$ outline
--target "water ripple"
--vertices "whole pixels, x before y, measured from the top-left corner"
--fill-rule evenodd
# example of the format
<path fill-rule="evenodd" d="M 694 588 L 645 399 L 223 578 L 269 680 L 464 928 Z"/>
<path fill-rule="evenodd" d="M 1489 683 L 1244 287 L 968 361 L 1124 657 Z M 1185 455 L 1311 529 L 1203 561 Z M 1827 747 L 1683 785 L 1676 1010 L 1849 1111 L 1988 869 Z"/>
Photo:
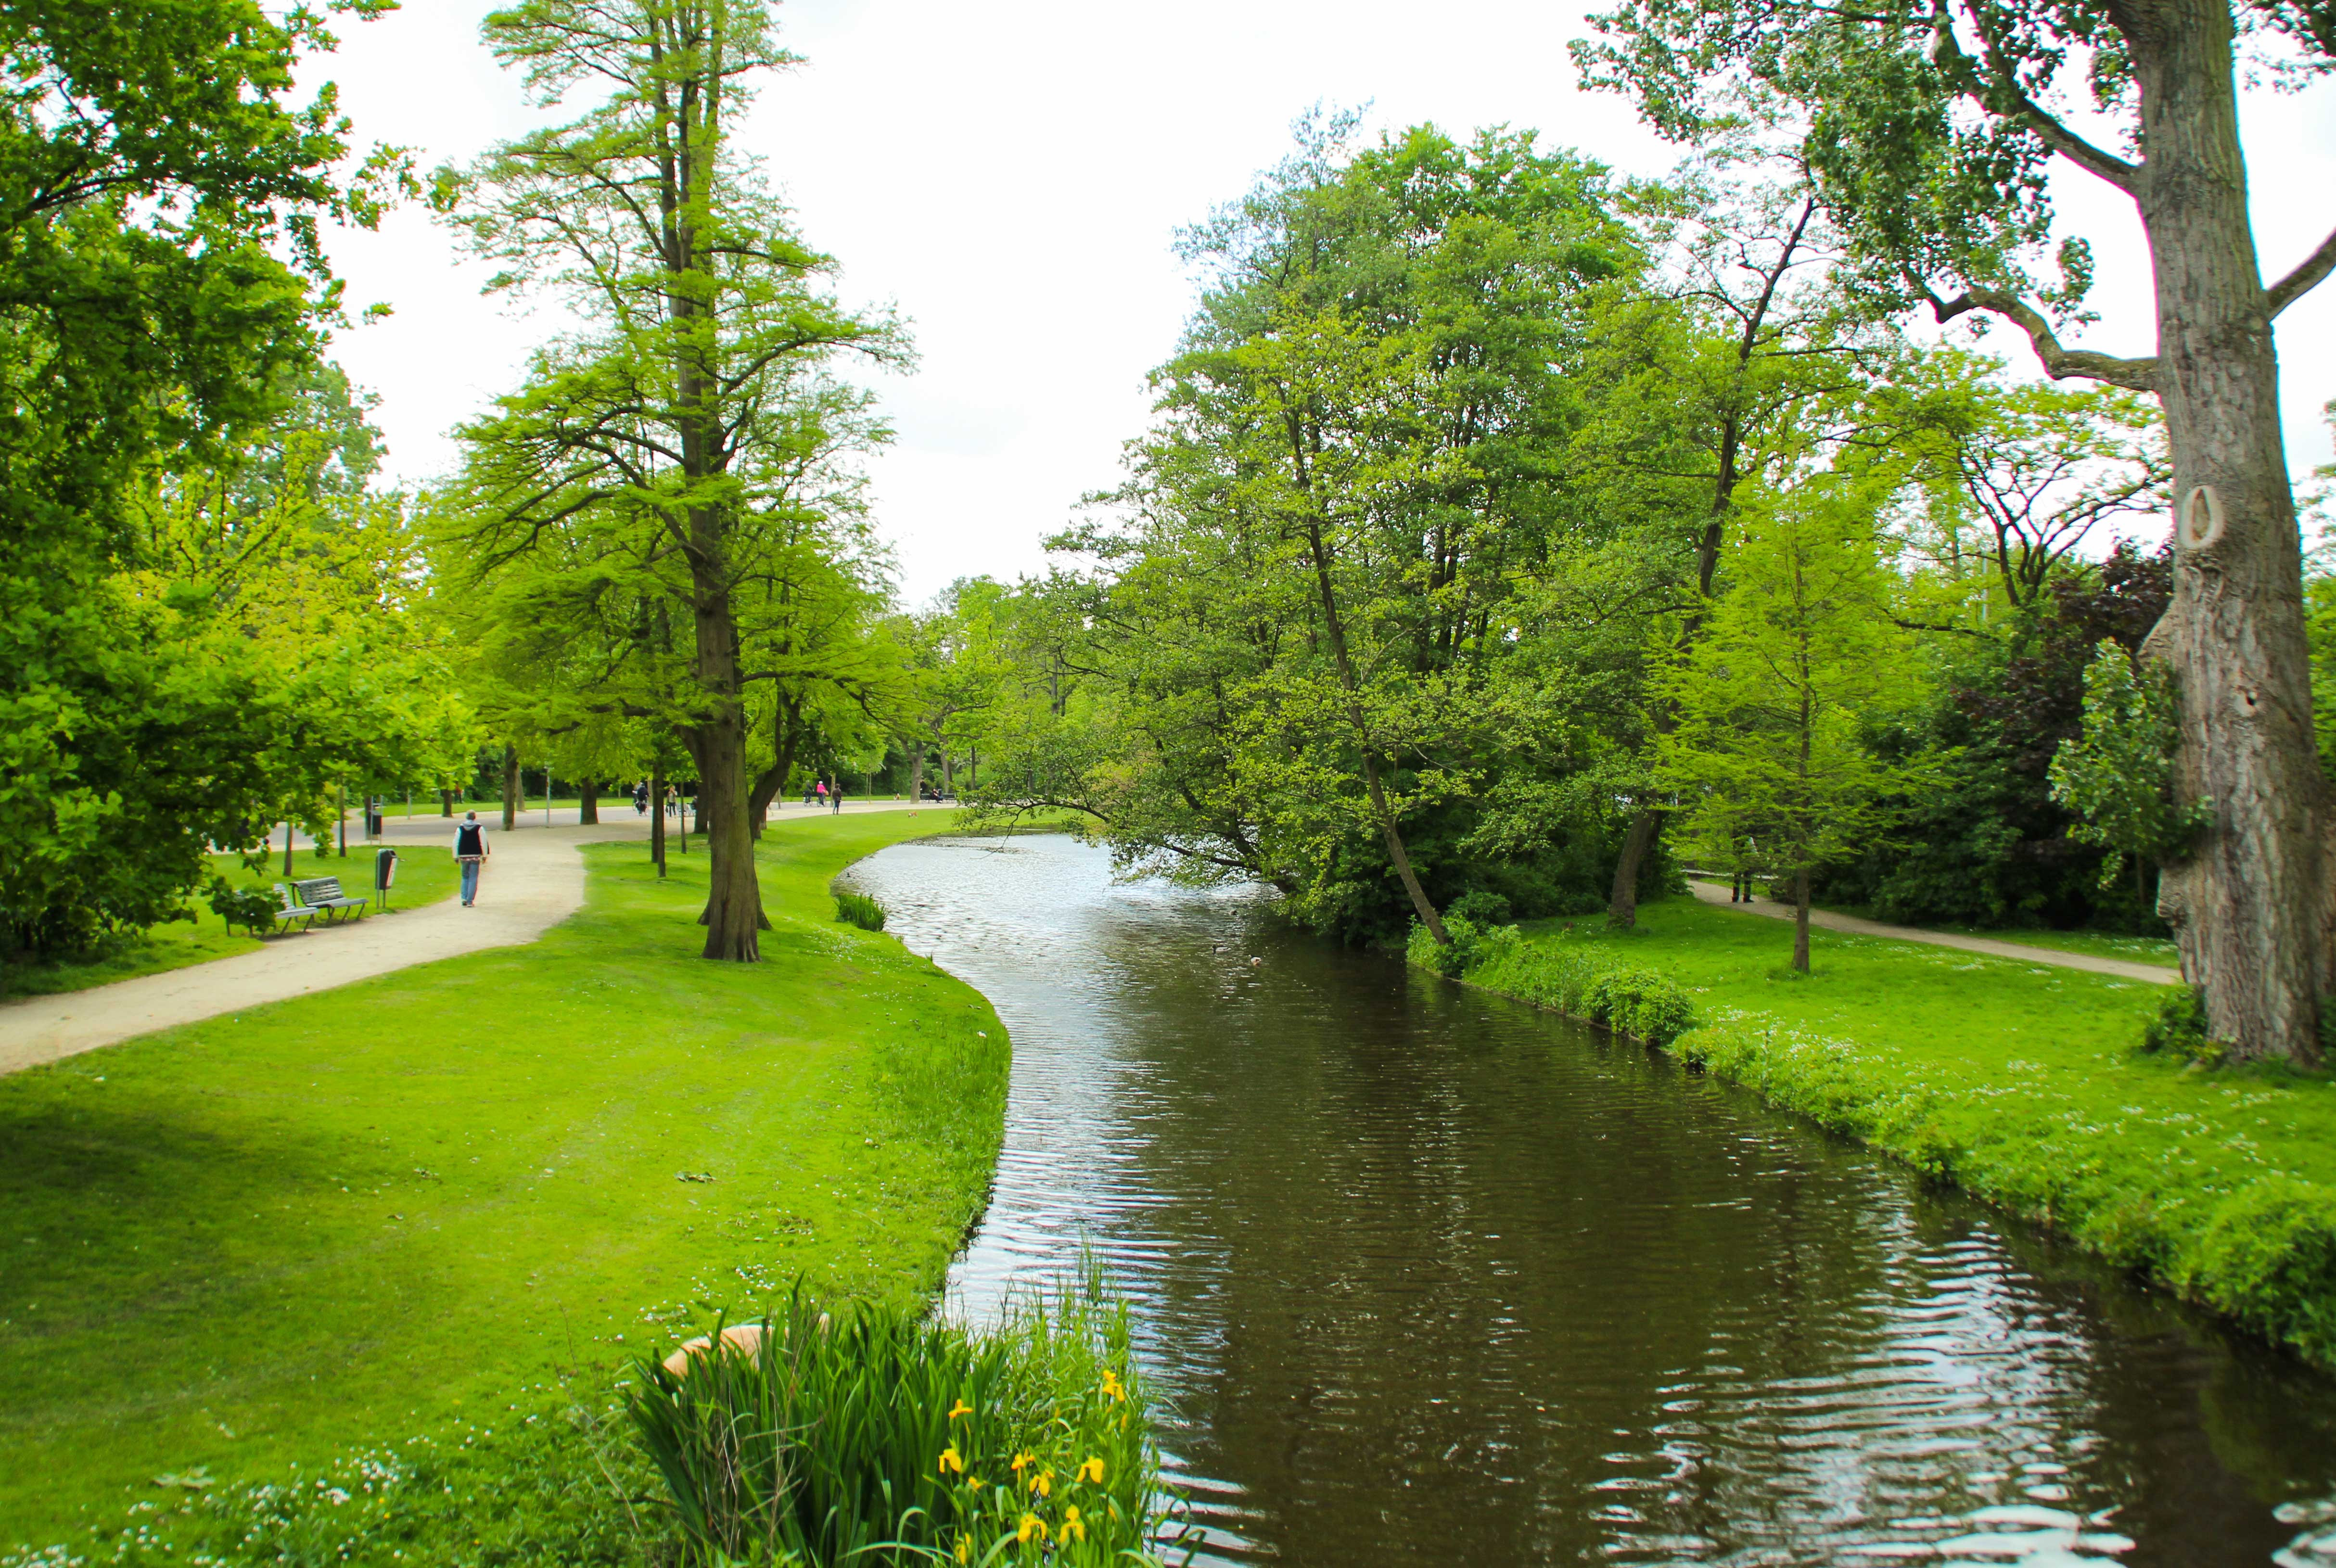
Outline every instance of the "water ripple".
<path fill-rule="evenodd" d="M 1014 1036 L 1015 1074 L 991 1210 L 950 1275 L 952 1310 L 978 1316 L 1017 1283 L 1058 1273 L 1092 1245 L 1136 1304 L 1140 1355 L 1171 1403 L 1163 1441 L 1208 1561 L 1311 1563 L 2309 1563 L 2336 1568 L 2335 1393 L 2328 1381 L 2224 1337 L 2103 1271 L 1702 1077 L 1527 1009 L 1418 979 L 1385 957 L 1338 951 L 1279 930 L 1251 891 L 1112 884 L 1102 852 L 1053 837 L 901 845 L 855 867 L 851 881 L 887 902 L 894 932 L 988 994 Z"/>

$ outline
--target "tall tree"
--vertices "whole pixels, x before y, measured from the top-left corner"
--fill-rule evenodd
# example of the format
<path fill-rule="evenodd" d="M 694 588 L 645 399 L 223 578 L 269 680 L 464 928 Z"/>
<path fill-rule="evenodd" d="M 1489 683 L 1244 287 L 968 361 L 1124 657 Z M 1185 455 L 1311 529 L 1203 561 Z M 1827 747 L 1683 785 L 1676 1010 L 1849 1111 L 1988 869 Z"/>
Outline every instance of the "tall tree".
<path fill-rule="evenodd" d="M 1632 93 L 1660 131 L 1693 142 L 1772 134 L 1806 169 L 1876 304 L 2010 323 L 2054 378 L 2087 377 L 2157 395 L 2166 412 L 2175 472 L 2179 547 L 2174 604 L 2150 647 L 2175 669 L 2181 711 L 2178 794 L 2212 802 L 2212 822 L 2161 881 L 2161 909 L 2175 926 L 2187 979 L 2205 989 L 2209 1030 L 2241 1057 L 2320 1060 L 2320 1001 L 2336 994 L 2336 823 L 2314 745 L 2297 523 L 2279 420 L 2273 320 L 2336 268 L 2336 233 L 2282 277 L 2264 280 L 2252 229 L 2236 94 L 2240 42 L 2253 42 L 2264 70 L 2309 76 L 2336 68 L 2336 9 L 2296 0 L 2125 0 L 2022 9 L 1993 0 L 1893 0 L 1848 11 L 1817 0 L 1631 0 L 1596 21 L 1605 37 L 1574 45 L 1587 82 Z M 2053 229 L 2046 170 L 2057 160 L 2106 183 L 2133 203 L 2154 268 L 2156 353 L 2129 357 L 2062 344 L 2058 333 L 2079 318 L 2092 258 L 2085 239 L 2064 238 L 2052 276 L 2036 267 Z M 2078 114 L 2108 117 L 2123 146 L 2107 146 L 2079 132 Z"/>
<path fill-rule="evenodd" d="M 1780 872 L 1791 880 L 1796 911 L 1792 968 L 1809 969 L 1809 879 L 1815 868 L 1862 850 L 1886 821 L 1885 801 L 1909 788 L 1913 772 L 1878 757 L 1863 738 L 1864 712 L 1904 676 L 1907 640 L 1892 614 L 1897 582 L 1876 548 L 1870 489 L 1845 475 L 1813 478 L 1781 496 L 1729 553 L 1728 590 L 1711 609 L 1705 635 L 1684 648 L 1668 682 L 1679 720 L 1661 738 L 1659 753 L 1664 782 L 1679 794 L 1687 836 L 1708 864 Z"/>
<path fill-rule="evenodd" d="M 739 592 L 754 568 L 743 541 L 768 513 L 770 474 L 785 472 L 784 452 L 803 376 L 842 347 L 897 357 L 901 343 L 887 322 L 851 315 L 812 287 L 826 262 L 794 239 L 776 201 L 729 142 L 754 77 L 792 62 L 772 41 L 767 10 L 756 0 L 534 0 L 488 16 L 486 41 L 550 104 L 583 83 L 606 88 L 607 97 L 578 118 L 500 147 L 465 174 L 441 173 L 438 196 L 482 253 L 504 264 L 498 285 L 550 291 L 588 324 L 538 356 L 527 388 L 464 434 L 475 452 L 493 451 L 473 488 L 472 550 L 488 571 L 529 551 L 548 529 L 589 510 L 616 507 L 655 535 L 648 554 L 686 575 L 673 630 L 687 654 L 692 698 L 678 726 L 697 771 L 710 864 L 705 957 L 753 961 L 764 920 L 755 874 L 749 797 L 747 673 L 742 663 Z"/>

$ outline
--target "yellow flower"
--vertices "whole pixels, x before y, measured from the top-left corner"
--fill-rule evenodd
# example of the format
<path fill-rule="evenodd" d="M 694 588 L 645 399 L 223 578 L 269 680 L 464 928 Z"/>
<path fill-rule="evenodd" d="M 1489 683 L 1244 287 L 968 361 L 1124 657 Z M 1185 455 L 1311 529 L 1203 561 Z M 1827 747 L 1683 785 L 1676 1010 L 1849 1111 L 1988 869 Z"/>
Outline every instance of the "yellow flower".
<path fill-rule="evenodd" d="M 1061 1540 L 1067 1542 L 1075 1536 L 1083 1543 L 1086 1537 L 1086 1530 L 1080 1515 L 1080 1510 L 1075 1505 L 1068 1505 L 1066 1510 L 1065 1518 L 1059 1528 Z"/>
<path fill-rule="evenodd" d="M 1102 1390 L 1107 1397 L 1123 1403 L 1127 1399 L 1124 1387 L 1113 1370 L 1107 1368 L 1103 1372 Z"/>
<path fill-rule="evenodd" d="M 1027 1544 L 1035 1539 L 1043 1544 L 1048 1541 L 1048 1534 L 1046 1526 L 1035 1514 L 1026 1513 L 1021 1518 L 1017 1534 L 1017 1543 Z"/>
<path fill-rule="evenodd" d="M 1017 1454 L 1011 1463 L 1010 1468 L 1017 1476 L 1029 1465 L 1035 1462 L 1035 1456 L 1027 1450 Z"/>
<path fill-rule="evenodd" d="M 972 1413 L 974 1408 L 960 1398 L 949 1413 L 949 1418 L 952 1420 Z"/>
<path fill-rule="evenodd" d="M 1051 1469 L 1047 1469 L 1031 1477 L 1029 1483 L 1032 1493 L 1042 1497 L 1050 1496 L 1053 1475 Z"/>
<path fill-rule="evenodd" d="M 944 1474 L 954 1472 L 962 1474 L 964 1467 L 962 1459 L 956 1446 L 953 1444 L 944 1449 L 939 1457 L 939 1471 Z"/>
<path fill-rule="evenodd" d="M 1105 1462 L 1099 1457 L 1091 1456 L 1079 1466 L 1077 1479 L 1083 1482 L 1090 1481 L 1099 1485 L 1104 1481 L 1105 1471 Z"/>
<path fill-rule="evenodd" d="M 969 1490 L 979 1490 L 983 1485 L 978 1476 L 968 1475 L 965 1481 L 966 1487 Z"/>
<path fill-rule="evenodd" d="M 968 1539 L 961 1534 L 957 1542 L 955 1554 L 958 1562 L 961 1564 L 969 1563 L 970 1549 Z"/>

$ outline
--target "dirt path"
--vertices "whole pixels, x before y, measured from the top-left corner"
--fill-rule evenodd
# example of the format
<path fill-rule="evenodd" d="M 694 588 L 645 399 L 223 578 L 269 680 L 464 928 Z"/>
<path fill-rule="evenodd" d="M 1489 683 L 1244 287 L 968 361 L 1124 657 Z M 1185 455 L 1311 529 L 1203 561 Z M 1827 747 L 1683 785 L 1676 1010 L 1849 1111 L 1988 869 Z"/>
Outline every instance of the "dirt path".
<path fill-rule="evenodd" d="M 574 808 L 557 814 L 566 821 L 545 828 L 542 811 L 509 833 L 491 820 L 492 852 L 475 906 L 464 909 L 456 898 L 267 940 L 262 949 L 89 989 L 0 1003 L 0 1076 L 63 1058 L 147 1033 L 484 949 L 530 942 L 580 907 L 586 885 L 579 844 L 608 840 L 646 840 L 648 825 L 627 806 L 597 826 L 577 826 Z M 451 852 L 452 824 L 440 818 L 390 818 L 384 841 L 407 853 Z M 917 809 L 908 803 L 875 802 L 846 810 Z"/>
<path fill-rule="evenodd" d="M 2033 964 L 2065 968 L 2160 984 L 2180 984 L 2181 977 L 2177 969 L 1883 923 L 1817 909 L 1811 913 L 1811 926 L 1833 931 L 1933 945 Z M 1736 911 L 1789 920 L 1796 914 L 1793 907 L 1758 897 L 1748 902 L 1731 902 L 1728 884 L 1691 878 L 1689 884 L 1698 901 Z"/>

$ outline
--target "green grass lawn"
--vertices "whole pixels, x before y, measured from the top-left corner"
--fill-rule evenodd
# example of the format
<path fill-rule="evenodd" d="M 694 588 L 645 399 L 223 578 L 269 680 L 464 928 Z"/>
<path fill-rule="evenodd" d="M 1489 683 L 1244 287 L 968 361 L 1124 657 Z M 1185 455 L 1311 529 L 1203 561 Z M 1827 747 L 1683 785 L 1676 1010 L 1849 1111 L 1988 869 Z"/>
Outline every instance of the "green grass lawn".
<path fill-rule="evenodd" d="M 801 1274 L 823 1290 L 878 1296 L 931 1292 L 981 1203 L 999 1137 L 1008 1057 L 1004 1032 L 983 998 L 885 938 L 835 922 L 827 883 L 841 867 L 883 844 L 944 828 L 947 820 L 888 813 L 775 823 L 759 855 L 771 920 L 758 967 L 697 959 L 705 861 L 676 859 L 659 882 L 631 843 L 589 847 L 586 907 L 536 944 L 472 955 L 166 1032 L 0 1080 L 0 1547 L 66 1540 L 161 1497 L 151 1477 L 202 1469 L 221 1483 L 316 1464 L 346 1446 L 490 1424 L 550 1379 L 603 1390 L 627 1351 L 668 1338 L 692 1300 L 751 1307 Z"/>
<path fill-rule="evenodd" d="M 89 962 L 0 965 L 0 997 L 56 994 L 174 969 L 258 948 L 263 940 L 241 931 L 230 932 L 197 893 L 190 901 L 194 920 L 167 922 L 118 938 L 104 954 Z M 308 850 L 296 850 L 291 877 L 285 876 L 280 851 L 256 872 L 246 869 L 239 855 L 232 853 L 210 856 L 212 870 L 238 886 L 271 889 L 277 881 L 337 876 L 350 895 L 372 899 L 372 849 L 353 847 L 346 861 L 335 853 L 320 859 Z M 403 845 L 388 914 L 416 908 L 451 895 L 457 882 L 456 867 L 450 853 L 423 852 Z M 302 932 L 263 940 L 297 942 Z"/>
<path fill-rule="evenodd" d="M 1706 1027 L 1680 1037 L 1671 1048 L 1775 1099 L 2069 1233 L 2115 1261 L 2141 1269 L 2325 1362 L 2336 1363 L 2336 1081 L 2282 1066 L 2205 1071 L 2134 1048 L 2166 988 L 1907 942 L 1813 931 L 1813 975 L 1789 978 L 1790 925 L 1676 897 L 1643 906 L 1637 930 L 1614 933 L 1586 920 L 1561 933 L 1557 921 L 1527 927 L 1528 952 L 1552 940 L 1669 977 L 1688 990 Z"/>
<path fill-rule="evenodd" d="M 2062 931 L 2041 928 L 1984 928 L 1951 924 L 1933 924 L 1914 928 L 1966 937 L 1978 938 L 2054 950 L 2170 967 L 2179 967 L 2178 949 L 2170 939 L 2141 936 L 2122 936 L 2093 931 Z M 1865 920 L 1893 923 L 1869 907 L 1821 905 L 1816 907 Z M 1726 879 L 1700 878 L 1726 888 Z"/>

